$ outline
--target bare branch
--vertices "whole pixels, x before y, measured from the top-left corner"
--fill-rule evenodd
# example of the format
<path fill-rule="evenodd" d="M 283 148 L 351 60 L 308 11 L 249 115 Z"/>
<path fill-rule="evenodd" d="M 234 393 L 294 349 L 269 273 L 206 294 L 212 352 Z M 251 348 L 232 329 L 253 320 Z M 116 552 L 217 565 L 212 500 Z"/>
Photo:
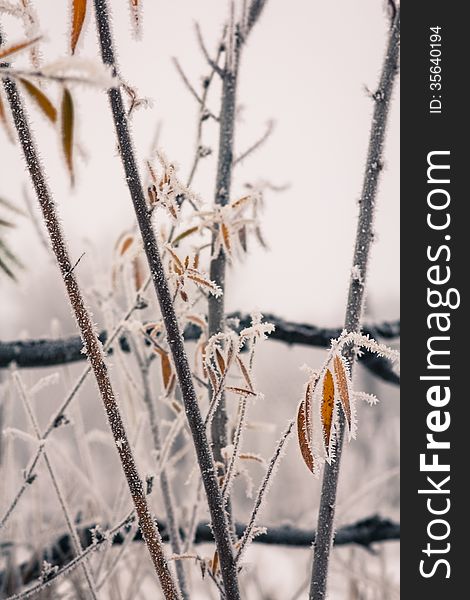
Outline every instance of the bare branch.
<path fill-rule="evenodd" d="M 370 550 L 373 544 L 386 541 L 396 541 L 400 539 L 400 524 L 390 519 L 374 515 L 341 527 L 336 532 L 334 544 L 340 546 L 355 544 Z M 255 538 L 253 542 L 257 544 L 274 545 L 295 548 L 309 548 L 315 540 L 315 531 L 300 529 L 287 524 L 283 526 L 267 527 L 267 532 Z M 114 533 L 98 540 L 93 544 L 91 531 L 97 524 L 91 524 L 78 530 L 81 541 L 86 547 L 83 554 L 88 554 L 111 540 L 112 545 L 119 546 L 125 544 L 132 525 L 114 527 Z M 73 559 L 73 550 L 70 538 L 67 533 L 58 538 L 46 549 L 39 556 L 49 556 L 53 564 L 59 566 L 62 572 Z M 18 569 L 24 586 L 40 577 L 41 565 L 41 558 L 36 558 L 19 565 Z M 206 522 L 200 522 L 196 529 L 194 544 L 213 543 L 213 536 L 210 528 Z M 159 519 L 159 524 L 164 542 L 169 540 L 168 530 L 163 522 Z M 236 532 L 238 536 L 242 536 L 247 524 L 236 523 Z M 9 574 L 4 570 L 0 575 L 0 588 Z M 141 533 L 137 531 L 133 538 L 134 542 L 142 541 Z"/>
<path fill-rule="evenodd" d="M 0 368 L 5 368 L 14 363 L 23 368 L 33 368 L 59 365 L 84 360 L 86 358 L 81 351 L 82 345 L 80 336 L 54 340 L 50 339 L 20 340 L 8 342 L 0 342 Z M 325 348 L 329 347 L 331 339 L 335 339 L 342 333 L 340 328 L 322 328 L 312 325 L 288 321 L 275 315 L 263 313 L 267 321 L 275 324 L 275 330 L 269 335 L 269 340 L 275 340 L 292 345 L 301 345 Z M 359 357 L 359 362 L 372 373 L 384 380 L 395 384 L 399 384 L 399 378 L 388 361 L 373 354 L 365 353 Z M 400 321 L 392 321 L 364 327 L 363 331 L 375 340 L 381 338 L 391 340 L 400 338 Z M 250 325 L 250 316 L 239 312 L 227 314 L 227 319 L 239 319 L 238 331 Z M 111 353 L 112 346 L 121 331 L 121 326 L 118 332 L 114 331 L 108 340 L 107 331 L 102 331 L 99 336 L 102 343 L 106 342 L 105 349 Z M 196 340 L 200 337 L 200 329 L 194 325 L 189 325 L 184 332 L 185 341 Z M 126 335 L 119 337 L 119 343 L 122 350 L 128 352 L 130 348 Z"/>
<path fill-rule="evenodd" d="M 216 121 L 218 121 L 218 117 L 217 117 L 206 108 L 204 99 L 198 94 L 190 82 L 183 70 L 177 58 L 173 56 L 172 60 L 183 82 L 187 88 L 196 100 L 201 107 L 204 107 L 205 112 L 208 117 L 212 118 Z"/>
<path fill-rule="evenodd" d="M 234 159 L 234 166 L 241 162 L 250 155 L 260 148 L 269 138 L 273 132 L 274 128 L 274 121 L 269 120 L 267 124 L 266 130 L 262 136 L 246 150 Z"/>
<path fill-rule="evenodd" d="M 206 60 L 214 72 L 216 72 L 219 76 L 223 77 L 224 73 L 223 69 L 220 68 L 217 62 L 212 59 L 206 47 L 201 30 L 200 26 L 196 21 L 195 26 L 196 36 L 200 47 L 203 54 Z M 219 46 L 219 53 L 223 48 L 222 42 Z"/>

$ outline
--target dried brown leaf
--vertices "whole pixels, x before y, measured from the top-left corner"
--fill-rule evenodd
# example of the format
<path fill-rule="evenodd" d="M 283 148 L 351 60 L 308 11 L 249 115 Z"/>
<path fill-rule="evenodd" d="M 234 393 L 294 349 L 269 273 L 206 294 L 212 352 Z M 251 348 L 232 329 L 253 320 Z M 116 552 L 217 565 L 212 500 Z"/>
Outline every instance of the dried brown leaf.
<path fill-rule="evenodd" d="M 168 389 L 172 374 L 172 368 L 170 360 L 168 354 L 164 353 L 161 353 L 161 365 L 162 377 L 165 390 Z"/>
<path fill-rule="evenodd" d="M 215 550 L 212 561 L 211 562 L 211 570 L 214 576 L 218 571 L 219 565 L 219 561 L 218 552 L 219 551 Z"/>
<path fill-rule="evenodd" d="M 246 366 L 241 358 L 237 356 L 236 359 L 241 372 L 243 377 L 244 378 L 247 385 L 250 390 L 253 391 L 253 386 L 248 370 Z"/>
<path fill-rule="evenodd" d="M 299 447 L 301 454 L 308 469 L 314 474 L 315 472 L 315 465 L 311 442 L 311 421 L 310 416 L 311 412 L 312 392 L 312 385 L 308 383 L 305 398 L 300 402 L 297 415 L 297 428 Z"/>
<path fill-rule="evenodd" d="M 216 347 L 216 349 L 215 353 L 218 366 L 219 369 L 222 375 L 224 374 L 226 370 L 226 366 L 224 358 L 222 354 L 219 349 L 219 348 Z"/>
<path fill-rule="evenodd" d="M 119 256 L 123 256 L 132 245 L 134 241 L 134 236 L 132 235 L 125 235 L 118 243 L 118 252 Z"/>
<path fill-rule="evenodd" d="M 64 88 L 62 99 L 61 124 L 62 145 L 68 170 L 73 184 L 74 180 L 73 155 L 74 135 L 74 106 L 72 97 L 68 89 Z"/>
<path fill-rule="evenodd" d="M 24 78 L 19 78 L 20 81 L 29 95 L 36 103 L 45 116 L 54 124 L 57 120 L 57 110 L 49 99 L 42 90 L 41 90 L 32 83 Z"/>

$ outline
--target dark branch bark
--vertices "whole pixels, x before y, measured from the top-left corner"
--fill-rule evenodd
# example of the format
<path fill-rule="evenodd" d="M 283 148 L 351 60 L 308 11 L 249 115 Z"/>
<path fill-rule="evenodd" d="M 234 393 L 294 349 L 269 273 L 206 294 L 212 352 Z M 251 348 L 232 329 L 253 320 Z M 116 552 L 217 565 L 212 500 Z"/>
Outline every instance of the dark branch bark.
<path fill-rule="evenodd" d="M 375 543 L 400 539 L 400 524 L 392 520 L 375 515 L 337 529 L 334 542 L 336 546 L 352 544 L 356 544 L 368 549 Z M 19 567 L 19 573 L 24 586 L 39 578 L 43 560 L 47 559 L 51 564 L 63 567 L 73 558 L 73 550 L 69 535 L 65 533 L 41 553 L 28 562 L 22 563 Z M 269 528 L 266 534 L 254 538 L 253 543 L 272 545 L 280 545 L 293 548 L 306 548 L 311 546 L 315 539 L 315 531 L 300 529 L 289 525 Z M 195 540 L 195 544 L 206 543 L 213 543 L 213 536 L 209 526 L 205 523 L 200 523 L 197 528 Z M 92 543 L 91 529 L 96 525 L 90 525 L 80 529 L 80 538 L 84 549 Z M 122 545 L 127 537 L 125 530 L 112 539 L 112 545 Z M 165 524 L 158 520 L 163 541 L 168 542 L 168 532 Z M 242 536 L 247 524 L 236 523 L 237 536 Z M 5 571 L 0 573 L 0 590 L 8 575 Z M 139 531 L 134 537 L 135 542 L 143 540 Z M 5 544 L 4 550 L 9 551 Z"/>
<path fill-rule="evenodd" d="M 0 368 L 5 368 L 15 361 L 19 368 L 32 368 L 53 366 L 66 364 L 87 359 L 82 353 L 82 343 L 79 335 L 55 340 L 49 339 L 21 340 L 6 342 L 0 342 Z M 339 336 L 341 330 L 332 328 L 321 328 L 317 326 L 287 321 L 274 315 L 266 314 L 264 319 L 275 324 L 276 329 L 268 338 L 292 345 L 302 345 L 325 348 L 329 346 L 331 339 Z M 359 360 L 363 366 L 382 379 L 391 383 L 399 384 L 399 377 L 392 368 L 388 360 L 366 352 Z M 392 340 L 400 337 L 400 321 L 393 321 L 366 327 L 362 330 L 375 339 L 385 339 Z M 185 329 L 184 336 L 186 341 L 195 340 L 200 336 L 200 330 L 195 326 L 191 325 Z M 240 318 L 240 329 L 250 325 L 250 316 L 236 312 L 229 314 L 227 318 Z M 119 341 L 122 350 L 129 352 L 130 347 L 124 334 Z M 104 343 L 107 338 L 107 331 L 102 331 L 99 339 Z"/>

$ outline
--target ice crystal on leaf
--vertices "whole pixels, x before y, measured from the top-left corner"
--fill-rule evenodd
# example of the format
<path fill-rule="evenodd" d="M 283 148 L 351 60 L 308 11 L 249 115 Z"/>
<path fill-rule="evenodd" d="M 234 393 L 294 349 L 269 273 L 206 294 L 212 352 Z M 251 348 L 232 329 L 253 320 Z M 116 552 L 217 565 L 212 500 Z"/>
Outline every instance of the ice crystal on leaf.
<path fill-rule="evenodd" d="M 357 333 L 348 333 L 345 329 L 337 339 L 331 341 L 331 346 L 322 368 L 317 372 L 308 369 L 309 375 L 304 394 L 297 411 L 297 428 L 299 448 L 304 462 L 313 475 L 318 477 L 324 461 L 331 463 L 334 459 L 338 433 L 340 411 L 344 416 L 349 441 L 356 436 L 357 429 L 356 400 L 364 400 L 372 406 L 378 402 L 375 396 L 353 390 L 349 366 L 343 354 L 344 348 L 348 345 L 354 345 L 356 352 L 362 348 L 388 359 L 394 363 L 398 363 L 399 355 L 397 351 L 377 342 L 368 336 Z"/>
<path fill-rule="evenodd" d="M 149 199 L 151 206 L 163 206 L 168 212 L 174 221 L 178 219 L 182 202 L 186 199 L 196 210 L 200 203 L 200 198 L 194 193 L 184 184 L 180 180 L 177 175 L 177 168 L 175 164 L 170 162 L 161 151 L 157 151 L 156 155 L 160 166 L 159 170 L 154 168 L 151 162 L 147 162 L 147 167 L 151 182 L 148 188 Z"/>

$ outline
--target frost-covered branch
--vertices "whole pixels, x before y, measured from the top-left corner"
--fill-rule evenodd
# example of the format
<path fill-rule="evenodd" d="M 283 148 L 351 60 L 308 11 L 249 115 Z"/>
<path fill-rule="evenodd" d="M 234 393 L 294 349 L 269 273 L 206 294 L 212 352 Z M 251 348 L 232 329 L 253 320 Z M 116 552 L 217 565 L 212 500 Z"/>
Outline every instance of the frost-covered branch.
<path fill-rule="evenodd" d="M 86 358 L 81 352 L 82 345 L 79 336 L 59 339 L 42 339 L 20 340 L 8 342 L 0 342 L 0 368 L 5 368 L 14 362 L 21 368 L 55 366 L 83 360 Z M 291 345 L 301 345 L 325 348 L 329 347 L 331 340 L 339 337 L 341 329 L 318 327 L 314 325 L 288 321 L 277 316 L 263 312 L 266 320 L 274 324 L 276 329 L 269 335 L 269 340 L 276 340 Z M 399 377 L 393 369 L 388 360 L 370 353 L 365 353 L 359 357 L 359 362 L 371 372 L 382 379 L 391 383 L 399 384 Z M 394 340 L 400 338 L 400 321 L 392 321 L 364 327 L 362 331 L 374 339 Z M 250 325 L 250 315 L 238 312 L 234 312 L 227 315 L 230 320 L 239 319 L 238 331 Z M 199 339 L 200 329 L 195 325 L 189 325 L 184 332 L 184 337 L 186 341 Z M 122 335 L 119 339 L 121 349 L 126 352 L 131 351 L 126 335 Z M 99 338 L 108 347 L 112 347 L 106 331 L 101 331 Z M 118 336 L 113 335 L 113 340 Z"/>
<path fill-rule="evenodd" d="M 120 458 L 139 520 L 153 564 L 167 598 L 178 598 L 176 588 L 165 558 L 159 533 L 149 509 L 143 484 L 138 472 L 133 453 L 129 444 L 126 431 L 110 380 L 103 353 L 102 345 L 98 339 L 93 322 L 75 275 L 53 198 L 47 184 L 43 169 L 17 87 L 15 82 L 10 79 L 4 79 L 4 86 L 12 114 L 15 127 L 48 233 L 52 249 L 56 258 L 73 312 L 83 340 L 83 346 L 94 374 Z"/>
<path fill-rule="evenodd" d="M 400 524 L 390 519 L 374 515 L 341 527 L 336 532 L 334 544 L 338 546 L 357 544 L 369 550 L 375 543 L 400 539 Z M 296 548 L 309 548 L 315 540 L 315 531 L 302 529 L 289 525 L 268 527 L 266 533 L 254 538 L 253 543 L 269 545 L 275 545 Z M 73 549 L 69 535 L 65 534 L 58 538 L 46 549 L 40 554 L 49 557 L 50 562 L 62 569 L 73 557 Z M 42 564 L 40 559 L 35 559 L 19 564 L 18 570 L 24 586 L 36 580 L 40 575 Z M 87 554 L 94 549 L 99 549 L 109 538 L 99 539 L 93 546 L 92 531 L 96 525 L 92 524 L 79 529 L 79 534 Z M 209 526 L 204 521 L 197 526 L 194 541 L 197 544 L 213 542 L 213 537 Z M 125 543 L 130 525 L 110 538 L 113 545 L 119 546 Z M 165 542 L 169 540 L 168 532 L 164 522 L 158 520 L 162 536 Z M 246 524 L 236 523 L 236 535 L 241 536 L 246 529 Z M 0 589 L 8 574 L 4 570 L 0 575 Z M 141 533 L 137 531 L 133 538 L 134 542 L 142 541 Z"/>
<path fill-rule="evenodd" d="M 225 513 L 212 455 L 198 403 L 191 372 L 166 275 L 144 195 L 135 157 L 127 118 L 120 89 L 110 87 L 108 94 L 122 161 L 130 194 L 134 207 L 150 271 L 158 299 L 177 376 L 207 498 L 215 538 L 218 551 L 225 592 L 228 600 L 239 600 L 239 593 L 237 575 L 227 518 Z M 95 13 L 102 58 L 105 64 L 116 70 L 116 63 L 107 0 L 94 0 Z"/>
<path fill-rule="evenodd" d="M 375 206 L 380 172 L 382 168 L 384 143 L 390 104 L 398 66 L 400 31 L 400 12 L 398 7 L 390 33 L 378 89 L 373 96 L 374 108 L 363 187 L 360 200 L 356 239 L 345 320 L 345 328 L 348 332 L 357 333 L 361 330 L 369 254 L 372 241 Z M 312 576 L 309 596 L 310 600 L 322 600 L 326 599 L 329 561 L 334 531 L 334 518 L 342 448 L 345 426 L 345 416 L 340 412 L 338 433 L 335 459 L 330 464 L 326 464 L 324 473 L 312 569 Z M 345 350 L 344 355 L 352 370 L 355 357 L 354 345 Z"/>

